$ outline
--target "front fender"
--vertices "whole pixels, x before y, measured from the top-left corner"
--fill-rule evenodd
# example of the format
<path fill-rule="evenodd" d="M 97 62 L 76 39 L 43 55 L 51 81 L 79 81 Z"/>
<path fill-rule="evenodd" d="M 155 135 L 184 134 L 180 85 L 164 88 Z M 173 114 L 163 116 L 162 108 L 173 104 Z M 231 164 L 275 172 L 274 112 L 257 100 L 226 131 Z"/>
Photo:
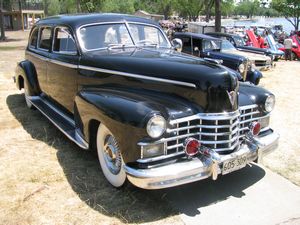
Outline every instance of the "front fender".
<path fill-rule="evenodd" d="M 141 89 L 125 89 L 113 87 L 109 88 L 100 88 L 81 90 L 75 98 L 76 109 L 78 116 L 76 116 L 75 120 L 78 127 L 82 132 L 86 140 L 90 140 L 91 134 L 89 128 L 90 122 L 94 120 L 104 124 L 114 135 L 117 139 L 119 143 L 124 161 L 125 163 L 134 161 L 140 158 L 140 149 L 137 144 L 140 140 L 151 139 L 147 134 L 146 129 L 147 122 L 153 115 L 158 114 L 162 115 L 167 121 L 173 119 L 182 117 L 192 115 L 203 110 L 192 105 L 189 101 L 177 96 L 166 94 L 162 94 L 161 92 L 149 91 Z"/>
<path fill-rule="evenodd" d="M 256 85 L 258 85 L 261 78 L 263 77 L 261 72 L 259 70 L 255 69 L 254 70 L 250 70 L 247 72 L 247 76 L 246 81 L 248 81 Z"/>
<path fill-rule="evenodd" d="M 19 62 L 15 70 L 15 74 L 16 84 L 19 89 L 23 88 L 22 87 L 20 83 L 20 76 L 21 76 L 28 90 L 29 95 L 39 95 L 41 91 L 40 92 L 39 82 L 38 84 L 37 74 L 34 65 L 30 61 L 26 60 Z"/>

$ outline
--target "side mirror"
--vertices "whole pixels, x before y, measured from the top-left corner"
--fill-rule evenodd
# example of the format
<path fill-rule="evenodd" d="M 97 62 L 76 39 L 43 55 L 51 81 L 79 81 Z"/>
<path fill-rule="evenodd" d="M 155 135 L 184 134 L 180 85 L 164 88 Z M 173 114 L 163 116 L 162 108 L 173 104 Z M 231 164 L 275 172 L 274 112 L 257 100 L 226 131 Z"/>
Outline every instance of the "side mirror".
<path fill-rule="evenodd" d="M 182 45 L 183 47 L 182 40 L 180 39 L 176 38 L 171 41 L 171 42 L 176 51 L 181 52 L 182 50 Z"/>

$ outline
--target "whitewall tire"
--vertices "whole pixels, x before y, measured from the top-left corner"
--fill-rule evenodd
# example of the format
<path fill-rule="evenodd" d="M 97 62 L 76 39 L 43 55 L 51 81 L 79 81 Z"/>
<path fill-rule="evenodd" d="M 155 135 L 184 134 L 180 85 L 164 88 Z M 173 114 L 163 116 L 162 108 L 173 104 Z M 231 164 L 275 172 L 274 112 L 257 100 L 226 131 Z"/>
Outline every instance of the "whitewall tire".
<path fill-rule="evenodd" d="M 104 124 L 100 124 L 98 128 L 97 135 L 97 151 L 100 164 L 104 175 L 110 184 L 116 187 L 121 187 L 125 183 L 126 179 L 126 174 L 123 168 L 124 164 L 119 146 L 117 141 L 113 135 L 108 128 Z"/>
<path fill-rule="evenodd" d="M 24 93 L 26 104 L 29 109 L 34 109 L 34 108 L 33 104 L 29 101 L 29 95 L 27 87 L 25 85 L 24 89 Z"/>

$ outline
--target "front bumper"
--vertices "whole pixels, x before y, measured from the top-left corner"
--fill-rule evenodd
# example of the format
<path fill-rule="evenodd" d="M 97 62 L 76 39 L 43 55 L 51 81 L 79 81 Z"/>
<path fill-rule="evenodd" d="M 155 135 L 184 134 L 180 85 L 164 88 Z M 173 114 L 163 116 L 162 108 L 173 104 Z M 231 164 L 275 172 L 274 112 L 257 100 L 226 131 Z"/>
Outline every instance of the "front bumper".
<path fill-rule="evenodd" d="M 159 167 L 147 169 L 138 169 L 127 166 L 124 167 L 129 181 L 136 186 L 145 189 L 158 189 L 171 187 L 193 182 L 207 178 L 212 176 L 213 167 L 213 163 L 211 158 L 201 155 L 201 156 L 179 161 L 172 164 L 164 165 Z M 278 145 L 279 134 L 272 132 L 272 133 L 262 137 L 255 138 L 255 140 L 246 140 L 244 144 L 242 144 L 239 150 L 227 155 L 221 155 L 221 159 L 218 163 L 217 173 L 221 175 L 222 171 L 223 162 L 236 158 L 242 155 L 246 155 L 248 164 L 256 159 L 260 160 L 265 155 L 275 150 Z"/>

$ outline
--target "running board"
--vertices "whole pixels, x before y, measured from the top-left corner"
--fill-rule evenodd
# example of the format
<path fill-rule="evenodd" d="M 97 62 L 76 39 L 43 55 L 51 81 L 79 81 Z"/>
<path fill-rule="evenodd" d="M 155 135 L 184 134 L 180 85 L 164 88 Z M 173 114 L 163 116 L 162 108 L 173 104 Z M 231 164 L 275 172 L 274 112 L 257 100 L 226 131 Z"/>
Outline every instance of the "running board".
<path fill-rule="evenodd" d="M 28 99 L 40 112 L 44 115 L 61 131 L 72 141 L 74 142 L 80 147 L 84 149 L 88 149 L 89 147 L 88 143 L 84 140 L 80 134 L 81 132 L 77 130 L 75 126 L 75 122 L 71 117 L 67 115 L 56 107 L 51 102 L 44 98 L 39 96 L 29 96 Z"/>

